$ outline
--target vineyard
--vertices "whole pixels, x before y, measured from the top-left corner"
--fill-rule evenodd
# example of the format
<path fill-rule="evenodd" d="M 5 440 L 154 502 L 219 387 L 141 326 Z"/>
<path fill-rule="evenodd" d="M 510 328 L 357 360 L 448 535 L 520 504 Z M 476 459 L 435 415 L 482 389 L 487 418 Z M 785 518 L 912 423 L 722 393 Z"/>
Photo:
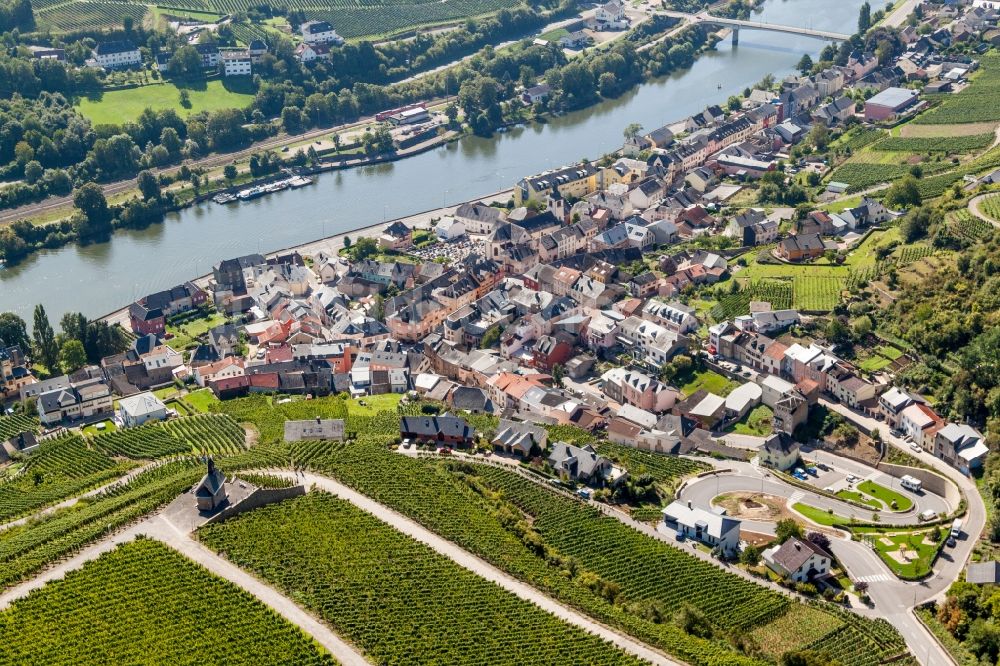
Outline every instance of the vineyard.
<path fill-rule="evenodd" d="M 965 153 L 989 147 L 993 144 L 995 137 L 993 133 L 978 134 L 961 136 L 919 137 L 889 137 L 877 144 L 876 149 L 880 151 L 895 151 L 915 153 L 940 152 L 953 153 Z"/>
<path fill-rule="evenodd" d="M 831 180 L 848 184 L 850 193 L 866 190 L 876 185 L 900 178 L 909 172 L 909 167 L 904 165 L 855 162 L 848 162 L 836 168 L 830 178 Z"/>
<path fill-rule="evenodd" d="M 848 134 L 846 140 L 838 146 L 843 149 L 848 149 L 852 152 L 856 152 L 861 149 L 877 142 L 887 135 L 880 130 L 867 128 L 854 128 Z"/>
<path fill-rule="evenodd" d="M 73 496 L 124 474 L 133 465 L 116 462 L 102 453 L 89 449 L 84 439 L 75 435 L 68 435 L 62 437 L 43 441 L 36 452 L 29 457 L 22 473 L 18 476 L 0 484 L 0 522 L 9 520 Z"/>
<path fill-rule="evenodd" d="M 1000 56 L 994 53 L 988 53 L 983 55 L 980 61 L 980 72 L 974 76 L 970 85 L 960 92 L 942 96 L 939 106 L 919 116 L 914 122 L 918 124 L 930 124 L 934 125 L 991 122 L 1000 120 L 1000 106 L 996 101 L 1000 92 Z"/>
<path fill-rule="evenodd" d="M 100 2 L 85 0 L 72 0 L 34 12 L 38 30 L 48 30 L 54 32 L 67 32 L 85 30 L 98 30 L 121 27 L 125 16 L 131 17 L 136 26 L 141 25 L 148 10 L 146 5 L 123 2 Z"/>
<path fill-rule="evenodd" d="M 771 303 L 773 310 L 792 308 L 793 298 L 793 286 L 791 282 L 783 280 L 758 280 L 743 286 L 741 290 L 735 293 L 730 293 L 720 297 L 717 305 L 712 308 L 710 314 L 715 321 L 723 321 L 732 319 L 737 316 L 749 314 L 749 306 L 751 301 L 763 301 Z"/>
<path fill-rule="evenodd" d="M 322 493 L 311 494 L 266 507 L 200 530 L 200 539 L 238 565 L 256 573 L 321 616 L 333 629 L 359 647 L 376 663 L 520 664 L 640 664 L 600 639 L 562 621 L 489 582 L 347 502 Z"/>
<path fill-rule="evenodd" d="M 191 446 L 185 442 L 176 438 L 165 428 L 158 423 L 145 425 L 135 428 L 125 429 L 110 433 L 100 434 L 92 440 L 94 448 L 109 455 L 126 457 L 132 459 L 155 459 L 172 455 L 191 452 Z"/>
<path fill-rule="evenodd" d="M 225 415 L 204 414 L 168 421 L 163 426 L 171 436 L 187 444 L 189 449 L 199 454 L 236 454 L 246 449 L 246 435 L 243 429 L 237 422 Z"/>
<path fill-rule="evenodd" d="M 172 500 L 198 480 L 204 472 L 204 464 L 193 458 L 160 465 L 138 475 L 126 483 L 115 484 L 95 497 L 70 508 L 0 532 L 0 588 L 14 584 L 30 576 L 48 564 L 141 518 Z M 220 467 L 228 473 L 243 469 L 287 465 L 287 455 L 266 447 L 257 447 L 238 456 L 216 460 Z"/>
<path fill-rule="evenodd" d="M 28 416 L 23 414 L 16 414 L 12 415 L 0 415 L 0 442 L 7 441 L 12 437 L 26 431 L 35 433 L 39 432 L 40 424 L 37 418 Z"/>
<path fill-rule="evenodd" d="M 703 463 L 676 456 L 650 452 L 610 442 L 604 442 L 596 446 L 599 453 L 624 467 L 632 477 L 647 474 L 660 483 L 670 483 L 682 477 L 709 469 L 708 465 Z"/>
<path fill-rule="evenodd" d="M 472 17 L 489 15 L 518 5 L 517 0 L 463 0 L 459 2 L 435 2 L 428 0 L 374 0 L 357 4 L 346 0 L 291 0 L 283 5 L 288 9 L 302 9 L 307 19 L 329 20 L 341 36 L 349 39 L 393 35 L 419 27 L 459 21 Z M 152 3 L 79 0 L 43 0 L 44 6 L 35 5 L 38 29 L 59 32 L 120 26 L 125 16 L 131 16 L 136 26 L 141 24 Z M 249 0 L 170 0 L 160 7 L 168 11 L 172 9 L 232 15 L 245 12 L 256 5 Z M 267 28 L 243 23 L 234 25 L 234 34 L 239 41 L 246 43 L 254 38 L 271 36 Z"/>
<path fill-rule="evenodd" d="M 594 586 L 594 577 L 583 562 L 573 564 L 574 575 L 565 575 L 562 555 L 550 543 L 540 552 L 532 529 L 524 523 L 511 523 L 509 517 L 519 514 L 515 506 L 493 497 L 478 480 L 479 466 L 455 463 L 450 471 L 432 462 L 408 458 L 388 451 L 384 445 L 393 438 L 364 436 L 346 445 L 317 442 L 300 442 L 291 445 L 295 465 L 305 465 L 332 476 L 372 498 L 410 517 L 443 537 L 551 596 L 605 623 L 672 654 L 695 666 L 760 666 L 760 662 L 743 656 L 721 643 L 692 636 L 670 622 L 655 622 L 645 612 L 647 606 L 631 607 L 623 594 L 613 603 Z"/>
<path fill-rule="evenodd" d="M 116 663 L 237 663 L 261 665 L 294 663 L 304 665 L 335 664 L 330 655 L 320 653 L 310 638 L 244 590 L 212 574 L 159 542 L 143 539 L 123 545 L 16 602 L 0 614 L 0 627 L 5 639 L 0 645 L 0 664 L 92 665 Z"/>
<path fill-rule="evenodd" d="M 980 204 L 980 211 L 987 216 L 992 219 L 1000 222 L 1000 195 L 994 195 L 983 199 Z M 992 231 L 992 226 L 990 226 L 990 230 Z"/>

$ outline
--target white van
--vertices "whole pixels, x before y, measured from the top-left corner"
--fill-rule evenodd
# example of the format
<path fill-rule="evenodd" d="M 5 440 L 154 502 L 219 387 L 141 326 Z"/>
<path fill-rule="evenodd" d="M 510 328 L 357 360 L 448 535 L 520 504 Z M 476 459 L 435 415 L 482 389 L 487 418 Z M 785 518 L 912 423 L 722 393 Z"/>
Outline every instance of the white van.
<path fill-rule="evenodd" d="M 951 527 L 950 536 L 957 539 L 962 533 L 963 523 L 961 519 L 955 519 Z"/>
<path fill-rule="evenodd" d="M 927 522 L 938 519 L 938 514 L 934 511 L 929 509 L 924 511 L 920 514 L 920 521 Z"/>
<path fill-rule="evenodd" d="M 920 480 L 908 475 L 903 475 L 900 480 L 900 485 L 904 488 L 913 492 L 920 492 L 922 488 L 922 483 Z"/>

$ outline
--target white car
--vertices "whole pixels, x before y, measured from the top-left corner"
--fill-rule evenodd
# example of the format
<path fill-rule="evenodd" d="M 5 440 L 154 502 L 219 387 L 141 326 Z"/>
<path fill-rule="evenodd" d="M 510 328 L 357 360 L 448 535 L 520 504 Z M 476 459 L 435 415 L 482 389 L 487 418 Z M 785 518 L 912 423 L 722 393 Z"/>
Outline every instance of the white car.
<path fill-rule="evenodd" d="M 846 480 L 849 484 L 853 484 L 861 480 L 857 477 L 853 475 L 849 475 L 846 479 Z"/>

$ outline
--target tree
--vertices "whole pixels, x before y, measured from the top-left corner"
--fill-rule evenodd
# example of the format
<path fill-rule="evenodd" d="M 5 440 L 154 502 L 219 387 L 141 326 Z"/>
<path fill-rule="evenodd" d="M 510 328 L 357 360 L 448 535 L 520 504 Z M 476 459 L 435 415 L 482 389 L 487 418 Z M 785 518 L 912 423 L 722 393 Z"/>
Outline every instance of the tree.
<path fill-rule="evenodd" d="M 59 349 L 55 339 L 55 333 L 49 321 L 43 305 L 39 304 L 34 308 L 33 345 L 33 352 L 40 362 L 48 369 L 55 372 L 57 365 Z"/>
<path fill-rule="evenodd" d="M 190 92 L 186 89 L 181 89 L 179 95 L 179 102 L 182 107 L 186 109 L 190 109 L 192 105 L 190 99 Z"/>
<path fill-rule="evenodd" d="M 234 164 L 229 164 L 224 167 L 224 177 L 230 182 L 236 179 L 238 172 L 237 168 Z"/>
<path fill-rule="evenodd" d="M 808 75 L 812 71 L 814 64 L 811 56 L 807 53 L 802 56 L 796 67 L 803 75 Z"/>
<path fill-rule="evenodd" d="M 360 261 L 378 253 L 378 247 L 376 241 L 369 237 L 365 237 L 358 240 L 351 249 L 352 256 L 355 261 Z"/>
<path fill-rule="evenodd" d="M 887 205 L 892 208 L 904 208 L 912 206 L 917 206 L 922 202 L 917 180 L 912 175 L 908 175 L 893 184 L 887 192 L 885 200 Z"/>
<path fill-rule="evenodd" d="M 3 345 L 11 346 L 14 345 L 18 346 L 26 353 L 30 351 L 30 340 L 24 320 L 16 314 L 9 312 L 0 313 L 0 339 Z"/>
<path fill-rule="evenodd" d="M 802 536 L 802 531 L 800 526 L 792 519 L 784 519 L 779 521 L 776 526 L 776 541 L 779 543 L 783 543 L 792 537 L 801 538 Z"/>
<path fill-rule="evenodd" d="M 858 33 L 863 36 L 866 34 L 871 27 L 872 22 L 871 15 L 871 8 L 869 2 L 866 1 L 860 8 L 858 23 Z M 845 42 L 843 43 L 847 44 L 850 42 Z"/>
<path fill-rule="evenodd" d="M 740 555 L 740 563 L 749 566 L 755 566 L 759 563 L 761 556 L 761 551 L 759 547 L 751 544 L 744 548 Z"/>
<path fill-rule="evenodd" d="M 101 187 L 95 183 L 90 182 L 77 189 L 74 195 L 74 206 L 83 213 L 91 230 L 97 230 L 110 225 L 111 215 L 105 196 Z"/>
<path fill-rule="evenodd" d="M 348 249 L 351 248 L 352 242 L 350 237 L 345 235 L 343 239 L 343 246 Z"/>
<path fill-rule="evenodd" d="M 73 339 L 66 341 L 59 352 L 59 363 L 64 373 L 68 374 L 76 371 L 87 363 L 87 356 L 83 344 L 78 340 Z"/>
<path fill-rule="evenodd" d="M 190 45 L 186 45 L 177 49 L 172 55 L 168 62 L 168 70 L 170 75 L 174 77 L 187 77 L 195 75 L 200 75 L 202 72 L 202 60 L 200 54 L 194 46 Z M 181 104 L 186 108 L 190 108 L 190 96 L 187 90 L 181 89 Z"/>
<path fill-rule="evenodd" d="M 828 552 L 830 552 L 830 540 L 828 536 L 820 532 L 812 531 L 807 534 L 807 540 L 811 543 Z"/>
<path fill-rule="evenodd" d="M 555 364 L 552 369 L 553 382 L 556 386 L 561 387 L 563 386 L 564 372 L 564 367 L 560 364 Z"/>
<path fill-rule="evenodd" d="M 26 182 L 33 185 L 38 182 L 41 178 L 44 172 L 42 165 L 36 160 L 31 160 L 24 165 L 24 177 Z"/>
<path fill-rule="evenodd" d="M 807 650 L 805 651 L 787 652 L 782 655 L 779 661 L 779 666 L 841 666 L 841 663 L 830 658 L 828 654 Z"/>
<path fill-rule="evenodd" d="M 926 207 L 921 207 L 909 211 L 903 218 L 900 225 L 901 234 L 905 242 L 910 243 L 926 236 L 932 223 L 932 215 L 940 215 L 939 211 L 930 212 Z"/>
<path fill-rule="evenodd" d="M 624 139 L 629 140 L 636 138 L 642 130 L 642 124 L 634 122 L 626 126 L 623 131 Z"/>
<path fill-rule="evenodd" d="M 728 98 L 727 103 L 727 108 L 731 111 L 739 111 L 742 107 L 742 102 L 741 98 L 735 95 L 733 95 Z"/>
<path fill-rule="evenodd" d="M 821 122 L 816 122 L 811 129 L 807 138 L 809 144 L 815 147 L 817 151 L 824 151 L 829 143 L 829 129 Z"/>
<path fill-rule="evenodd" d="M 142 170 L 137 177 L 137 184 L 144 200 L 159 199 L 161 192 L 159 183 L 155 175 L 150 170 Z"/>

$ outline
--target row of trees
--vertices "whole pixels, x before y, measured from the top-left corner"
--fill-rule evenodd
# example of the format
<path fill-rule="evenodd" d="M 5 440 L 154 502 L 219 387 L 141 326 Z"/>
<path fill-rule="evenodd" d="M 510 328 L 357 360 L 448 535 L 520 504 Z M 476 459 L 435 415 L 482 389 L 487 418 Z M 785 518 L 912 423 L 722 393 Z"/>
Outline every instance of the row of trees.
<path fill-rule="evenodd" d="M 60 371 L 70 373 L 89 363 L 96 364 L 104 357 L 124 351 L 128 346 L 128 339 L 120 328 L 114 327 L 103 321 L 91 321 L 79 313 L 67 313 L 60 321 L 61 332 L 57 334 L 51 324 L 43 306 L 39 304 L 35 307 L 33 315 L 33 327 L 30 336 L 25 321 L 15 314 L 10 312 L 0 313 L 0 340 L 9 345 L 17 345 L 34 360 L 54 374 Z"/>

